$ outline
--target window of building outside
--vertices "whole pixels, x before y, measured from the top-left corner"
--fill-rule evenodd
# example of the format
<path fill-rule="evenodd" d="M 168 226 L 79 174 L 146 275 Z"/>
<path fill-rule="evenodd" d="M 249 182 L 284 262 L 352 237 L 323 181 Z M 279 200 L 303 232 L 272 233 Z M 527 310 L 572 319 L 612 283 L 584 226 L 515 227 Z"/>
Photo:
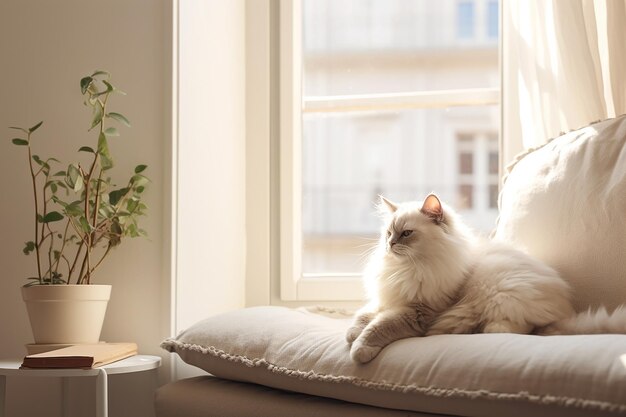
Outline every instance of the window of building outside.
<path fill-rule="evenodd" d="M 434 192 L 455 209 L 477 231 L 488 234 L 494 226 L 497 215 L 499 107 L 497 101 L 476 105 L 467 105 L 437 101 L 407 108 L 389 108 L 373 100 L 371 108 L 360 110 L 307 111 L 307 103 L 317 98 L 356 97 L 401 93 L 415 93 L 445 97 L 447 91 L 471 92 L 499 88 L 498 45 L 498 2 L 490 0 L 340 0 L 302 0 L 302 92 L 304 105 L 302 115 L 302 219 L 302 271 L 304 275 L 360 274 L 364 267 L 368 251 L 377 241 L 381 223 L 376 211 L 379 194 L 398 202 L 423 199 L 429 192 Z"/>
<path fill-rule="evenodd" d="M 457 6 L 457 34 L 459 38 L 463 38 L 465 39 L 473 37 L 476 29 L 475 26 L 475 20 L 474 16 L 475 10 L 475 6 L 474 1 L 458 1 Z"/>

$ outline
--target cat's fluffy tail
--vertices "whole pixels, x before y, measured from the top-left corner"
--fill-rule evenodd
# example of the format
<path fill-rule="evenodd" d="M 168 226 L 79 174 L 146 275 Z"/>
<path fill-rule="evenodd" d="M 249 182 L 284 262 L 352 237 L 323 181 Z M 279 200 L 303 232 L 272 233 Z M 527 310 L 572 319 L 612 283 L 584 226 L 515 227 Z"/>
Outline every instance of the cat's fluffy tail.
<path fill-rule="evenodd" d="M 557 321 L 541 328 L 537 329 L 537 334 L 542 335 L 563 335 L 586 334 L 626 334 L 626 305 L 620 305 L 610 315 L 605 308 L 601 307 L 594 311 L 590 309 L 588 311 L 579 313 L 571 317 Z"/>

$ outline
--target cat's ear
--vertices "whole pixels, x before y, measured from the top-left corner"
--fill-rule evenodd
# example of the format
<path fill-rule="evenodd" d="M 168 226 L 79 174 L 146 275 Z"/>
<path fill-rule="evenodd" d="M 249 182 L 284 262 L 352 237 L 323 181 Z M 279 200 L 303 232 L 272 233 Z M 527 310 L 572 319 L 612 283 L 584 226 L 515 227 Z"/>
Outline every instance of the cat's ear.
<path fill-rule="evenodd" d="M 441 202 L 438 197 L 434 194 L 429 194 L 424 201 L 421 212 L 430 218 L 437 223 L 441 223 L 444 219 L 444 215 L 443 208 Z"/>
<path fill-rule="evenodd" d="M 397 211 L 397 205 L 389 200 L 382 196 L 379 196 L 381 205 L 383 207 L 390 213 L 393 213 Z"/>

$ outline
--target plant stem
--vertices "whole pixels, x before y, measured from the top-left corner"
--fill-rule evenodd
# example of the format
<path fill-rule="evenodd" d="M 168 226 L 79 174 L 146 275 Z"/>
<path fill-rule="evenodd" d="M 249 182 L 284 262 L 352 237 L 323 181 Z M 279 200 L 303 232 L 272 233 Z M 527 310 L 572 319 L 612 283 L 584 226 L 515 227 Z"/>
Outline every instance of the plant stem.
<path fill-rule="evenodd" d="M 94 272 L 100 265 L 108 254 L 112 246 L 110 242 L 109 243 L 105 252 L 97 263 L 92 269 L 89 273 L 90 274 Z"/>
<path fill-rule="evenodd" d="M 39 245 L 39 237 L 38 239 L 39 232 L 38 209 L 38 201 L 36 183 L 36 176 L 34 172 L 32 161 L 32 153 L 30 143 L 31 132 L 27 133 L 28 149 L 28 158 L 33 188 L 35 208 L 35 245 L 37 264 L 39 283 L 43 284 L 42 276 L 41 271 L 41 267 Z"/>
<path fill-rule="evenodd" d="M 54 241 L 54 235 L 51 230 L 48 223 L 43 223 L 41 230 L 41 244 L 43 244 L 44 238 L 44 234 L 47 227 L 49 234 L 45 237 L 50 236 L 50 241 L 48 251 L 48 271 L 50 274 L 50 282 L 52 285 L 52 263 L 52 253 Z M 47 205 L 46 192 L 47 188 L 46 185 L 48 181 L 49 177 L 49 168 L 44 179 L 44 186 L 42 192 L 43 208 L 42 217 L 45 217 L 47 213 Z M 44 277 L 45 280 L 45 274 Z"/>
<path fill-rule="evenodd" d="M 84 274 L 85 268 L 89 258 L 89 251 L 87 248 L 87 252 L 86 255 L 83 259 L 83 261 L 81 265 L 81 267 L 77 280 L 77 284 L 83 284 L 83 282 L 87 278 L 82 274 Z"/>
<path fill-rule="evenodd" d="M 94 210 L 93 214 L 92 225 L 94 228 L 94 233 L 96 229 L 96 228 L 98 209 L 99 211 L 100 195 L 101 180 L 102 174 L 102 169 L 100 169 L 99 172 L 97 184 L 96 189 L 95 201 Z"/>
<path fill-rule="evenodd" d="M 85 277 L 87 284 L 90 284 L 91 272 L 91 253 L 94 245 L 95 229 L 94 230 L 87 232 L 86 253 L 81 270 L 80 279 L 83 279 L 82 274 L 86 263 L 87 271 Z M 99 150 L 94 154 L 94 159 L 85 180 L 85 219 L 89 224 L 89 205 L 91 186 L 91 179 L 98 164 L 99 156 Z M 109 95 L 108 92 L 104 97 L 103 101 L 100 101 L 103 116 L 99 123 L 99 139 L 104 131 L 104 116 L 106 113 L 106 106 Z M 100 181 L 98 181 L 94 201 L 93 226 L 95 226 L 97 219 L 98 207 L 99 201 Z M 102 168 L 100 170 L 99 180 L 102 172 Z"/>
<path fill-rule="evenodd" d="M 66 225 L 64 231 L 62 239 L 62 245 L 60 250 L 58 259 L 56 261 L 55 269 L 54 273 L 58 274 L 58 270 L 61 258 L 64 257 L 63 254 L 67 242 L 66 240 L 68 229 L 69 229 L 70 221 L 69 217 L 68 217 Z M 69 261 L 68 263 L 68 274 L 69 272 Z M 69 275 L 67 283 L 69 284 Z"/>
<path fill-rule="evenodd" d="M 74 260 L 70 269 L 69 268 L 68 277 L 68 282 L 69 282 L 74 271 L 81 252 L 84 245 L 84 241 L 85 240 L 81 239 L 81 242 L 76 252 L 76 254 Z M 79 232 L 77 227 L 72 223 L 73 228 L 74 228 L 78 235 L 79 236 L 81 236 Z M 80 275 L 77 279 L 77 284 L 80 282 L 78 282 L 80 279 Z"/>

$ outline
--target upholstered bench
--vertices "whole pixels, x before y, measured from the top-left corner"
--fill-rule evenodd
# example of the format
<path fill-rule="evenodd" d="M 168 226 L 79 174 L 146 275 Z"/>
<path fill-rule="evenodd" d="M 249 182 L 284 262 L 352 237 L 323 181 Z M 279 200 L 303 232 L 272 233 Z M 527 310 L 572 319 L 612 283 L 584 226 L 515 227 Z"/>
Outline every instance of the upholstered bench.
<path fill-rule="evenodd" d="M 338 314 L 329 315 L 326 310 L 291 309 L 279 307 L 256 307 L 232 312 L 203 320 L 161 346 L 177 354 L 186 362 L 222 379 L 258 384 L 267 387 L 393 410 L 469 416 L 582 416 L 626 413 L 626 335 L 541 336 L 505 334 L 446 335 L 398 340 L 388 346 L 370 364 L 362 365 L 352 362 L 344 334 L 351 320 Z M 221 383 L 193 381 L 194 385 L 202 384 L 208 388 L 197 394 L 199 398 L 211 396 L 213 401 L 227 401 L 213 392 L 225 389 Z M 251 399 L 234 396 L 228 407 L 249 407 Z M 278 393 L 265 391 L 263 395 L 256 391 L 255 398 L 262 402 L 265 396 L 277 398 Z M 167 387 L 159 397 L 163 407 L 167 404 Z M 253 388 L 236 385 L 239 391 Z M 270 402 L 267 406 L 279 406 Z"/>
<path fill-rule="evenodd" d="M 290 309 L 278 307 L 262 307 L 239 310 L 203 320 L 175 337 L 164 341 L 162 347 L 215 376 L 174 382 L 159 389 L 155 404 L 158 417 L 179 415 L 250 416 L 260 417 L 337 415 L 420 416 L 430 413 L 461 416 L 567 416 L 626 415 L 626 335 L 541 336 L 508 334 L 447 335 L 403 339 L 390 344 L 371 362 L 362 366 L 351 361 L 344 335 L 351 320 L 347 315 L 322 309 Z M 556 269 L 570 282 L 578 311 L 603 305 L 610 309 L 626 302 L 626 117 L 621 115 L 563 135 L 520 157 L 509 167 L 499 201 L 500 217 L 494 238 L 512 242 Z"/>

